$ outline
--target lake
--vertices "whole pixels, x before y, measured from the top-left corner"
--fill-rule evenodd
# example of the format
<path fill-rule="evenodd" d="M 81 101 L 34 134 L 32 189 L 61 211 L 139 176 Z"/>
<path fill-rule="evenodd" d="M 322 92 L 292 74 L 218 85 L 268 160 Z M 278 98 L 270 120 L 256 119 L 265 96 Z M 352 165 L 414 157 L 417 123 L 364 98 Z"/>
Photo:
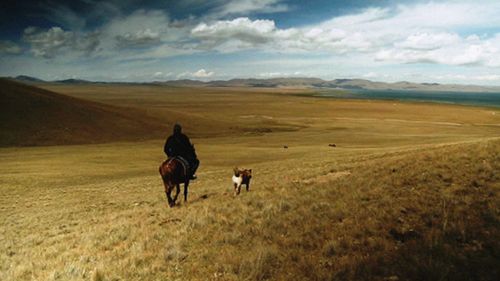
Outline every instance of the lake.
<path fill-rule="evenodd" d="M 421 102 L 430 102 L 469 105 L 495 107 L 500 107 L 500 93 L 470 92 L 431 91 L 390 90 L 352 90 L 350 89 L 342 92 L 341 91 L 320 93 L 315 96 L 322 97 L 340 98 L 359 99 L 372 99 L 391 100 Z"/>

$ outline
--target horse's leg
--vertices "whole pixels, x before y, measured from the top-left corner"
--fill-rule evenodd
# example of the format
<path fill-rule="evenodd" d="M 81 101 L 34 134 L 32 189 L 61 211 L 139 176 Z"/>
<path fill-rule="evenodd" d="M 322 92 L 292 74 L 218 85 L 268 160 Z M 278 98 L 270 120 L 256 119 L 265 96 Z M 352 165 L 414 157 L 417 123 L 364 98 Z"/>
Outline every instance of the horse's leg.
<path fill-rule="evenodd" d="M 190 180 L 186 180 L 184 183 L 184 202 L 187 202 L 188 189 L 189 181 Z"/>
<path fill-rule="evenodd" d="M 234 185 L 234 196 L 238 195 L 237 194 L 237 186 L 238 186 L 235 182 Z"/>
<path fill-rule="evenodd" d="M 176 184 L 176 193 L 173 200 L 174 201 L 174 205 L 180 192 L 180 185 L 178 184 Z"/>
<path fill-rule="evenodd" d="M 168 202 L 169 206 L 173 208 L 174 202 L 171 197 L 171 193 L 173 186 L 169 185 L 166 184 L 166 195 Z"/>
<path fill-rule="evenodd" d="M 162 179 L 164 186 L 165 193 L 169 206 L 170 204 L 170 200 L 168 192 L 169 188 L 167 183 L 162 177 Z"/>
<path fill-rule="evenodd" d="M 237 194 L 238 195 L 239 195 L 241 190 L 241 184 L 242 186 L 241 182 L 239 185 L 238 183 Z"/>
<path fill-rule="evenodd" d="M 250 182 L 246 183 L 246 190 L 248 193 L 249 189 L 249 183 Z"/>

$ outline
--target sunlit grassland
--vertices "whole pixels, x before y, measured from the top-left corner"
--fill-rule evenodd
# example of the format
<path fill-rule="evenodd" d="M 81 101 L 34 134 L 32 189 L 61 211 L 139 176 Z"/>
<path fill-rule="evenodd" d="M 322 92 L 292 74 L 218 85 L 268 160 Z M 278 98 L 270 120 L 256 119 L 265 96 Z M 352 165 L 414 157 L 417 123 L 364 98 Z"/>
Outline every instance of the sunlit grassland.
<path fill-rule="evenodd" d="M 180 201 L 177 207 L 168 208 L 157 166 L 165 159 L 162 153 L 163 140 L 85 145 L 0 149 L 0 280 L 361 280 L 495 280 L 498 276 L 500 203 L 499 199 L 500 169 L 499 112 L 491 109 L 403 103 L 358 101 L 333 101 L 268 93 L 251 93 L 235 90 L 204 92 L 184 89 L 166 94 L 160 89 L 143 99 L 134 96 L 135 88 L 126 88 L 130 91 L 115 99 L 95 94 L 91 99 L 150 109 L 154 103 L 162 109 L 151 109 L 150 113 L 166 114 L 177 108 L 181 112 L 176 118 L 197 136 L 194 140 L 201 163 L 197 179 L 190 187 L 187 203 Z M 231 183 L 233 166 L 252 168 L 254 172 L 250 190 L 234 198 Z M 200 106 L 189 106 L 196 100 Z"/>
<path fill-rule="evenodd" d="M 406 143 L 424 138 L 426 143 L 432 139 L 459 139 L 489 135 L 497 136 L 500 125 L 500 117 L 497 108 L 484 108 L 421 103 L 407 103 L 387 101 L 355 100 L 312 98 L 308 96 L 315 93 L 310 89 L 210 88 L 181 88 L 144 85 L 127 86 L 119 85 L 48 85 L 42 85 L 42 87 L 59 93 L 113 105 L 138 108 L 147 112 L 154 118 L 163 118 L 167 124 L 179 121 L 193 136 L 204 137 L 249 135 L 270 132 L 293 131 L 305 128 L 315 129 L 323 136 L 330 135 L 333 141 L 346 140 L 346 145 L 352 145 L 361 142 L 371 144 L 378 138 L 380 143 L 393 144 L 389 141 L 406 139 Z M 310 135 L 309 133 L 299 134 L 299 142 Z M 314 134 L 310 136 L 315 139 Z"/>

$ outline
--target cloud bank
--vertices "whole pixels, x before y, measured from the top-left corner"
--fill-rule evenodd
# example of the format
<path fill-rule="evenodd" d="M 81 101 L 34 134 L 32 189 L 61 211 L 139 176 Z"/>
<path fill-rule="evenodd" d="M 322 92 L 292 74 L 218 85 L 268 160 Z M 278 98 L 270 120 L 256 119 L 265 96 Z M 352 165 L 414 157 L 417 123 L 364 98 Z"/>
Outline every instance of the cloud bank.
<path fill-rule="evenodd" d="M 383 7 L 372 6 L 315 22 L 283 27 L 275 14 L 290 14 L 298 12 L 294 6 L 283 0 L 218 0 L 208 3 L 196 0 L 181 3 L 187 7 L 202 6 L 207 10 L 203 15 L 187 15 L 183 18 L 175 17 L 166 10 L 141 8 L 128 11 L 121 10 L 111 3 L 101 4 L 101 10 L 92 10 L 85 19 L 66 7 L 49 6 L 49 9 L 60 24 L 49 28 L 25 27 L 18 42 L 11 40 L 0 40 L 0 55 L 3 61 L 17 66 L 17 68 L 0 67 L 0 74 L 16 69 L 22 71 L 22 63 L 31 62 L 33 68 L 51 65 L 64 73 L 69 66 L 84 62 L 88 65 L 88 71 L 98 70 L 104 67 L 122 70 L 126 67 L 145 71 L 144 79 L 160 78 L 164 75 L 205 79 L 239 76 L 256 76 L 273 73 L 300 73 L 306 76 L 354 76 L 387 79 L 395 77 L 416 79 L 418 72 L 428 72 L 430 78 L 454 81 L 466 79 L 489 82 L 500 81 L 500 1 L 471 1 L 421 2 Z M 89 26 L 90 19 L 103 17 L 103 12 L 111 16 L 95 26 Z M 122 77 L 140 77 L 133 73 L 121 73 Z M 208 69 L 224 69 L 216 73 Z"/>

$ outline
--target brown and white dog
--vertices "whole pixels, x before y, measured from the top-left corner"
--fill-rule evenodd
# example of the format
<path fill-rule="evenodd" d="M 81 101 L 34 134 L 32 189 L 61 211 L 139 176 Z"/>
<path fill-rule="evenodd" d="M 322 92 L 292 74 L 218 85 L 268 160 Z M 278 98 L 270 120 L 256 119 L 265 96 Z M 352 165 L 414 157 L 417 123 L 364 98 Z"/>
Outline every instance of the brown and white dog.
<path fill-rule="evenodd" d="M 252 169 L 240 169 L 236 167 L 233 169 L 234 173 L 232 179 L 234 186 L 234 194 L 235 196 L 239 194 L 241 190 L 241 185 L 244 184 L 246 185 L 246 191 L 249 191 L 250 180 L 252 177 Z"/>

